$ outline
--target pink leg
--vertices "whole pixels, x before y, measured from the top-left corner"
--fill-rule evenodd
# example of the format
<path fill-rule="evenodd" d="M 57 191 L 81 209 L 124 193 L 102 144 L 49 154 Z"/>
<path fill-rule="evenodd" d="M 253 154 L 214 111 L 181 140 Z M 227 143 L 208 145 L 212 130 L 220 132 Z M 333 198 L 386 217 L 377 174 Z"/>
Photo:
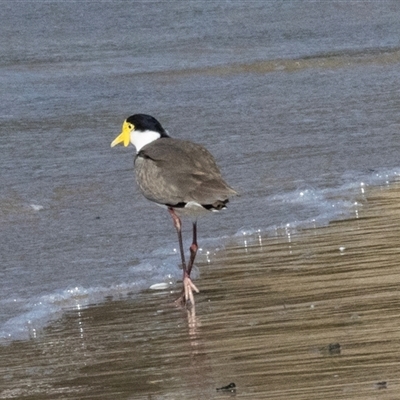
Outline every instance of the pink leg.
<path fill-rule="evenodd" d="M 175 212 L 173 208 L 169 207 L 168 210 L 170 214 L 172 217 L 174 225 L 177 231 L 179 244 L 181 258 L 183 271 L 186 271 L 186 266 L 185 257 L 183 249 L 182 233 L 181 230 L 182 226 L 181 221 L 177 214 Z"/>
<path fill-rule="evenodd" d="M 190 249 L 191 254 L 189 268 L 187 268 L 183 249 L 183 245 L 181 227 L 182 229 L 181 221 L 180 219 L 173 209 L 174 208 L 169 207 L 168 210 L 173 220 L 174 225 L 177 231 L 180 250 L 183 272 L 183 293 L 177 301 L 177 303 L 186 304 L 190 303 L 194 307 L 194 298 L 193 291 L 200 292 L 197 288 L 193 283 L 190 277 L 190 274 L 196 254 L 197 250 L 196 224 L 194 222 L 193 229 L 193 243 Z"/>

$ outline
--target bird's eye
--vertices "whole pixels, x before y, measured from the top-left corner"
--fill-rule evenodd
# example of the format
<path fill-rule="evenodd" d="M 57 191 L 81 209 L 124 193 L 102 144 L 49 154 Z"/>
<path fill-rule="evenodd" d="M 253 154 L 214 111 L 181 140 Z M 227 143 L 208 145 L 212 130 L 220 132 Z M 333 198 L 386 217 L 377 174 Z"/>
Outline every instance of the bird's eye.
<path fill-rule="evenodd" d="M 129 124 L 128 127 L 131 131 L 133 129 L 133 125 Z"/>

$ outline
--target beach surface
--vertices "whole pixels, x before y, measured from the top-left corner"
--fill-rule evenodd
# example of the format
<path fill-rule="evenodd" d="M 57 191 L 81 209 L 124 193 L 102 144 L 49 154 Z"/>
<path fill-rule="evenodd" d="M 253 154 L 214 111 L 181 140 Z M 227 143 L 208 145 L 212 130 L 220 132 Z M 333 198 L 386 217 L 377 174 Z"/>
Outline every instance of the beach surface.
<path fill-rule="evenodd" d="M 173 301 L 179 293 L 179 286 L 163 291 L 150 290 L 121 299 L 110 299 L 101 304 L 70 310 L 29 341 L 16 341 L 0 348 L 0 399 L 223 399 L 232 397 L 254 399 L 397 399 L 400 392 L 399 360 L 400 348 L 400 267 L 400 183 L 372 188 L 355 219 L 332 222 L 328 226 L 307 229 L 290 235 L 267 236 L 249 235 L 245 245 L 232 242 L 219 252 L 211 263 L 199 264 L 200 276 L 195 282 L 202 291 L 197 295 L 195 313 L 175 307 Z M 232 382 L 236 385 L 235 391 L 216 391 Z"/>

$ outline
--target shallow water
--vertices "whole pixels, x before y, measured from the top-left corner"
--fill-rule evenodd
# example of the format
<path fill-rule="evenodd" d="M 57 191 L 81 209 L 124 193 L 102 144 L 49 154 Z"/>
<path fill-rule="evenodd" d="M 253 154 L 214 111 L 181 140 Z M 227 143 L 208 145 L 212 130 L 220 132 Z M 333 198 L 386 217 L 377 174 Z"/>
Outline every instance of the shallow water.
<path fill-rule="evenodd" d="M 146 291 L 119 301 L 108 301 L 96 306 L 68 311 L 34 340 L 15 342 L 0 348 L 0 398 L 50 399 L 54 398 L 121 399 L 225 399 L 234 396 L 239 399 L 363 399 L 397 399 L 400 386 L 398 363 L 400 347 L 398 332 L 400 327 L 399 312 L 399 208 L 400 188 L 399 184 L 371 191 L 367 204 L 357 218 L 333 223 L 326 227 L 306 229 L 289 237 L 276 238 L 255 234 L 250 238 L 255 241 L 246 247 L 233 244 L 220 251 L 211 264 L 201 264 L 202 274 L 198 281 L 201 291 L 196 297 L 196 314 L 177 308 L 172 303 L 180 288 L 162 292 Z M 232 382 L 236 383 L 236 393 L 222 393 L 215 390 Z"/>
<path fill-rule="evenodd" d="M 218 159 L 227 181 L 242 193 L 223 214 L 199 221 L 201 253 L 199 261 L 212 260 L 230 239 L 245 246 L 248 234 L 259 231 L 285 236 L 302 227 L 325 225 L 332 219 L 358 215 L 370 186 L 394 180 L 400 171 L 398 134 L 400 5 L 396 2 L 224 2 L 133 2 L 72 3 L 61 2 L 5 2 L 0 19 L 2 101 L 0 105 L 1 190 L 0 195 L 0 270 L 2 285 L 0 297 L 0 330 L 3 340 L 35 337 L 51 316 L 55 318 L 65 310 L 137 293 L 160 281 L 174 282 L 180 278 L 175 233 L 167 213 L 145 202 L 134 186 L 132 167 L 133 150 L 109 148 L 125 117 L 140 111 L 156 116 L 172 135 L 205 144 Z"/>

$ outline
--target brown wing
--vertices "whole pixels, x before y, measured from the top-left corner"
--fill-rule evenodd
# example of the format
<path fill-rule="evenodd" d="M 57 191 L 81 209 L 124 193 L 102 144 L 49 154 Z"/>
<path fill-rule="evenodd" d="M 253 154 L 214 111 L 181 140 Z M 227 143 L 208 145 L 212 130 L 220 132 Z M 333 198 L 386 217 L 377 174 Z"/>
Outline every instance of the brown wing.
<path fill-rule="evenodd" d="M 226 201 L 229 196 L 237 194 L 234 190 L 229 187 L 222 178 L 220 171 L 211 153 L 202 146 L 188 141 L 170 138 L 162 138 L 142 147 L 135 160 L 135 166 L 137 181 L 145 197 L 158 203 L 172 205 L 193 201 L 203 204 L 212 204 L 219 201 Z"/>

